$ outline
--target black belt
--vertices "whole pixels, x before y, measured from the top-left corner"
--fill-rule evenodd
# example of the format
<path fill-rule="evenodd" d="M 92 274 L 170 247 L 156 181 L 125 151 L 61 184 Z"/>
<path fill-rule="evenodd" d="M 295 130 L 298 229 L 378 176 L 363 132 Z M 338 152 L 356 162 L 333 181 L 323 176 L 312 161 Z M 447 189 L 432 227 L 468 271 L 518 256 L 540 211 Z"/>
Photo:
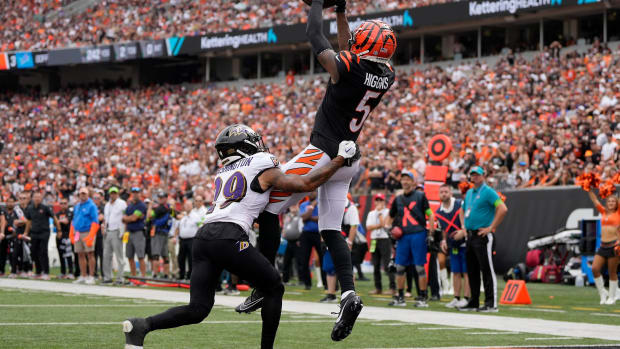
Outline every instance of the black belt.
<path fill-rule="evenodd" d="M 477 236 L 477 232 L 478 233 L 480 229 L 468 229 L 466 230 L 467 232 L 468 238 L 470 238 L 474 236 Z"/>

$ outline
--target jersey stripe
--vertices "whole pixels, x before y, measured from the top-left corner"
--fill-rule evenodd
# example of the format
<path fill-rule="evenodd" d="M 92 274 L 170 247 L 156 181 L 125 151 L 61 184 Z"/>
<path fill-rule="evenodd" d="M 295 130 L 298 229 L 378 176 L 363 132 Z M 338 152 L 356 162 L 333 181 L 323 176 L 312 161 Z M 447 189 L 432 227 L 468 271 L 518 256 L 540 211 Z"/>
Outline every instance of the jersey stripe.
<path fill-rule="evenodd" d="M 295 161 L 297 162 L 295 163 L 302 163 L 307 164 L 311 166 L 315 166 L 317 164 L 317 160 L 319 160 L 323 155 L 323 153 L 319 153 L 319 154 L 307 156 L 308 157 L 301 157 Z"/>
<path fill-rule="evenodd" d="M 314 154 L 319 152 L 323 152 L 319 149 L 308 149 L 303 153 L 306 154 Z"/>
<path fill-rule="evenodd" d="M 286 171 L 285 174 L 306 175 L 312 168 L 304 167 L 299 167 L 301 168 L 292 168 Z"/>
<path fill-rule="evenodd" d="M 292 195 L 292 193 L 284 192 L 274 190 L 270 193 L 270 197 L 287 197 Z"/>
<path fill-rule="evenodd" d="M 349 61 L 348 61 L 343 53 L 340 53 L 340 55 L 347 68 L 347 71 L 350 71 L 350 65 Z"/>

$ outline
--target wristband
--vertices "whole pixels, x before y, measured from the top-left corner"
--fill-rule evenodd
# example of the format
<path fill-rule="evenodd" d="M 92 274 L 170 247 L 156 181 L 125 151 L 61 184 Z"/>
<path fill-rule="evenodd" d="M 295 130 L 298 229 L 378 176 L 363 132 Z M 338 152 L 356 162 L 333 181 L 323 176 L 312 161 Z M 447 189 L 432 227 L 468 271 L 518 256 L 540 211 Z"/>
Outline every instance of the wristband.
<path fill-rule="evenodd" d="M 336 5 L 335 9 L 335 13 L 344 13 L 346 10 L 346 3 L 341 4 L 343 5 Z"/>

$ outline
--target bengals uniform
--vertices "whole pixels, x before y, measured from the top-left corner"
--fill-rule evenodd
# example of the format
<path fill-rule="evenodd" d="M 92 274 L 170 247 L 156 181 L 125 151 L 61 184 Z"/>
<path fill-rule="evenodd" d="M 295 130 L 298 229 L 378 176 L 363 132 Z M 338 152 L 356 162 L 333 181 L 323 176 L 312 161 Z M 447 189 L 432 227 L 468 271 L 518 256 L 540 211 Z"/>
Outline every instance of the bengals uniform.
<path fill-rule="evenodd" d="M 363 128 L 365 122 L 395 81 L 395 71 L 386 59 L 364 56 L 374 49 L 381 50 L 381 46 L 392 41 L 395 48 L 395 39 L 391 30 L 387 24 L 374 20 L 365 22 L 354 33 L 354 43 L 350 51 L 343 51 L 337 54 L 335 58 L 340 78 L 336 84 L 329 80 L 324 97 L 315 117 L 315 124 L 310 137 L 310 144 L 300 153 L 282 167 L 283 171 L 288 174 L 306 175 L 327 163 L 337 154 L 339 143 L 344 140 L 356 141 Z M 359 160 L 350 167 L 343 167 L 326 183 L 321 186 L 318 191 L 319 213 L 319 230 L 339 230 L 347 201 L 346 197 L 352 177 L 358 172 Z M 271 192 L 270 202 L 265 211 L 275 214 L 283 213 L 287 208 L 296 203 L 307 194 L 292 194 L 275 190 Z M 378 35 L 385 32 L 382 38 Z"/>

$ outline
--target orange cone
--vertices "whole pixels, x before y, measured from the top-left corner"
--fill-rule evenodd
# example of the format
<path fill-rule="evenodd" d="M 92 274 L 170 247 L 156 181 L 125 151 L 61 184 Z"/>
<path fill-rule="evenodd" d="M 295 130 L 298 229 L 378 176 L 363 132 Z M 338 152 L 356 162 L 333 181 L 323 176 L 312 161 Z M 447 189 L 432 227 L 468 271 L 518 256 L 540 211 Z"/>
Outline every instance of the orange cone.
<path fill-rule="evenodd" d="M 524 280 L 509 280 L 503 292 L 500 300 L 500 304 L 530 304 L 532 303 Z"/>

